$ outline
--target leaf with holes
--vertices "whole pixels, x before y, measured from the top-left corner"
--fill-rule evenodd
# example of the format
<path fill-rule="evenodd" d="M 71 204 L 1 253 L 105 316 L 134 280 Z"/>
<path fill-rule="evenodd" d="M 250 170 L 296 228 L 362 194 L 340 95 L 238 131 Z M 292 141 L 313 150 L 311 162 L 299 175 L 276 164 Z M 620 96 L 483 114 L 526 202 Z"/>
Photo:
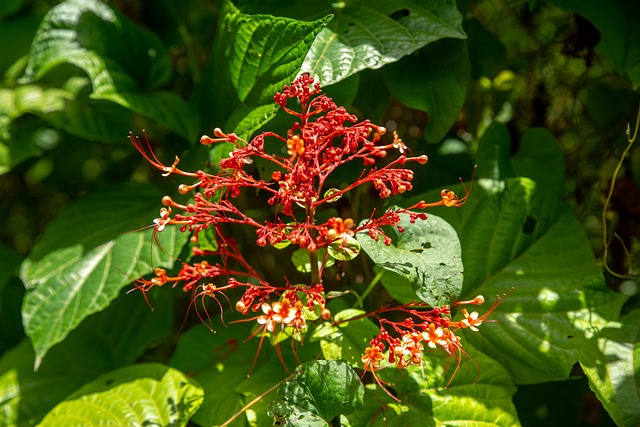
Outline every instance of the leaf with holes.
<path fill-rule="evenodd" d="M 460 245 L 455 231 L 447 222 L 432 214 L 427 220 L 421 220 L 411 223 L 408 215 L 402 213 L 399 225 L 404 230 L 400 233 L 396 227 L 392 228 L 392 235 L 395 243 L 389 246 L 385 245 L 382 239 L 375 241 L 365 232 L 358 233 L 357 238 L 363 249 L 376 265 L 404 277 L 411 285 L 419 299 L 434 307 L 448 304 L 452 298 L 456 298 L 462 289 L 463 267 L 461 260 Z M 389 280 L 382 283 L 391 286 L 401 282 Z"/>

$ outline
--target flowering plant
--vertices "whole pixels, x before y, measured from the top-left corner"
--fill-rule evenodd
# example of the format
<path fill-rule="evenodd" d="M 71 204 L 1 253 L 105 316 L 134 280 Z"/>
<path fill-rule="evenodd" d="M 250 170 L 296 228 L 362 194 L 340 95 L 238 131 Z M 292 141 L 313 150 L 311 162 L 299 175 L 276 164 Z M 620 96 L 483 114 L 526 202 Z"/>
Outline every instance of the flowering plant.
<path fill-rule="evenodd" d="M 192 202 L 179 203 L 169 196 L 163 196 L 160 216 L 154 220 L 154 233 L 161 233 L 168 225 L 178 225 L 181 231 L 192 233 L 192 256 L 200 261 L 184 262 L 176 276 L 169 276 L 164 268 L 156 268 L 154 277 L 137 279 L 134 286 L 145 295 L 152 289 L 169 283 L 191 293 L 191 302 L 199 318 L 212 332 L 218 327 L 212 324 L 206 298 L 214 299 L 222 320 L 226 301 L 242 314 L 252 316 L 235 322 L 255 321 L 257 325 L 251 336 L 260 336 L 260 348 L 266 336 L 271 337 L 281 362 L 288 370 L 280 349 L 281 335 L 302 342 L 312 323 L 330 322 L 338 324 L 327 305 L 326 272 L 334 263 L 352 260 L 362 251 L 358 239 L 381 240 L 386 247 L 394 244 L 387 228 L 394 227 L 402 234 L 401 216 L 407 217 L 409 224 L 428 220 L 424 208 L 439 206 L 460 207 L 467 200 L 469 192 L 461 199 L 451 190 L 442 190 L 440 201 L 433 202 L 419 201 L 406 208 L 391 208 L 378 215 L 375 209 L 358 223 L 353 218 L 337 215 L 321 220 L 323 210 L 357 187 L 370 184 L 381 199 L 411 190 L 414 171 L 409 168 L 412 164 L 425 165 L 428 156 L 413 156 L 394 130 L 391 142 L 383 142 L 386 129 L 367 120 L 360 121 L 324 93 L 310 75 L 302 74 L 273 99 L 294 120 L 284 137 L 274 132 L 264 132 L 247 141 L 216 128 L 213 137 L 204 135 L 199 141 L 204 145 L 227 143 L 234 147 L 211 173 L 201 170 L 190 172 L 180 169 L 178 156 L 171 165 L 165 165 L 156 157 L 148 140 L 130 136 L 131 141 L 144 157 L 165 175 L 178 174 L 196 181 L 178 186 L 179 194 L 192 194 Z M 475 332 L 499 303 L 500 299 L 483 315 L 462 309 L 463 320 L 452 321 L 451 306 L 444 296 L 436 307 L 422 301 L 382 307 L 343 321 L 350 321 L 367 317 L 378 320 L 379 334 L 372 336 L 360 359 L 363 372 L 370 372 L 378 385 L 397 401 L 377 375 L 384 358 L 400 370 L 412 365 L 422 366 L 424 351 L 438 349 L 455 361 L 455 372 L 466 354 L 456 330 L 467 328 Z M 275 284 L 245 258 L 244 251 L 230 230 L 238 225 L 254 229 L 257 246 L 279 250 L 291 245 L 308 258 L 298 269 L 309 274 L 307 283 L 293 285 L 286 276 Z M 362 170 L 354 181 L 340 187 L 328 187 L 333 173 L 346 164 Z M 258 161 L 269 162 L 273 171 L 268 181 L 258 176 L 249 168 Z M 245 208 L 241 196 L 250 191 L 270 212 Z M 203 249 L 198 245 L 205 230 L 213 230 L 214 249 Z M 483 296 L 467 301 L 456 301 L 453 305 L 485 303 Z M 389 319 L 390 313 L 403 318 L 398 321 Z M 232 295 L 241 295 L 232 305 Z"/>

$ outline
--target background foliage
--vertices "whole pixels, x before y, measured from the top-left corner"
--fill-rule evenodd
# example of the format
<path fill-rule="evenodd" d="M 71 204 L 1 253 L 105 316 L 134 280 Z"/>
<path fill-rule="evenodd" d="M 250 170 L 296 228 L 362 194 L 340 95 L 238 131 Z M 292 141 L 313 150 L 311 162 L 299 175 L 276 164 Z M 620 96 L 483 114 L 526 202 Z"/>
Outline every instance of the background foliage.
<path fill-rule="evenodd" d="M 0 184 L 3 225 L 0 229 L 0 425 L 63 425 L 75 413 L 94 425 L 111 413 L 115 424 L 155 423 L 171 425 L 271 425 L 274 416 L 301 415 L 304 425 L 324 425 L 336 417 L 346 425 L 413 425 L 484 422 L 496 426 L 535 425 L 634 426 L 640 423 L 637 297 L 640 225 L 640 149 L 633 147 L 617 175 L 610 201 L 606 197 L 625 146 L 627 123 L 635 124 L 640 78 L 640 5 L 631 0 L 605 2 L 573 0 L 525 1 L 484 0 L 374 1 L 189 1 L 5 0 L 0 5 Z M 417 171 L 413 193 L 391 201 L 400 206 L 419 199 L 436 200 L 444 185 L 463 193 L 458 177 L 470 183 L 474 164 L 478 165 L 469 201 L 460 209 L 433 208 L 433 217 L 390 249 L 358 237 L 370 260 L 363 255 L 347 264 L 336 290 L 370 294 L 367 300 L 335 300 L 330 308 L 340 320 L 397 300 L 488 297 L 515 289 L 491 317 L 501 321 L 462 338 L 473 361 L 463 365 L 448 389 L 436 389 L 444 368 L 437 360 L 401 376 L 389 370 L 382 371 L 403 403 L 396 403 L 374 386 L 362 387 L 344 366 L 361 368 L 360 355 L 377 329 L 367 318 L 315 330 L 300 351 L 310 360 L 319 353 L 340 363 L 311 362 L 293 379 L 271 352 L 264 348 L 250 378 L 246 377 L 258 344 L 252 339 L 233 351 L 225 347 L 252 334 L 250 324 L 217 325 L 213 335 L 188 308 L 190 296 L 166 288 L 148 293 L 153 312 L 140 294 L 127 294 L 133 279 L 159 266 L 171 268 L 176 260 L 152 246 L 150 229 L 132 232 L 151 223 L 163 194 L 174 194 L 178 180 L 160 178 L 127 142 L 127 132 L 145 129 L 162 159 L 180 155 L 183 166 L 201 167 L 226 155 L 225 146 L 208 150 L 197 144 L 198 136 L 216 127 L 248 137 L 260 129 L 285 130 L 287 125 L 271 98 L 303 70 L 312 73 L 335 100 L 360 116 L 397 131 L 415 154 L 428 154 L 430 162 Z M 436 254 L 463 263 L 464 280 L 431 269 L 440 259 L 412 247 L 424 235 L 444 249 Z M 409 255 L 429 273 L 416 278 L 393 266 L 374 270 L 372 264 Z M 168 254 L 188 253 L 187 236 L 173 228 L 159 235 Z M 362 220 L 376 203 L 367 191 L 351 195 L 344 205 Z M 275 276 L 296 276 L 294 265 L 268 256 L 253 260 Z M 325 375 L 337 379 L 334 395 L 314 382 Z M 283 351 L 289 367 L 297 365 L 291 352 Z M 304 394 L 298 381 L 314 385 Z M 241 408 L 258 397 L 246 413 Z"/>

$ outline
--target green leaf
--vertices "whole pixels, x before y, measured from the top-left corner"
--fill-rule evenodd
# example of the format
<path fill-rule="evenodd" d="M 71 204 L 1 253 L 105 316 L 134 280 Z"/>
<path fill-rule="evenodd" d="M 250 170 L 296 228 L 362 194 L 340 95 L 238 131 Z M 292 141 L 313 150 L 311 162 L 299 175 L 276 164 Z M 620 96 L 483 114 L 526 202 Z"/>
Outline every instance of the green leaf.
<path fill-rule="evenodd" d="M 105 308 L 133 278 L 150 273 L 157 266 L 170 268 L 188 237 L 188 233 L 180 233 L 177 228 L 172 227 L 157 235 L 164 252 L 153 244 L 152 229 L 140 232 L 118 235 L 131 230 L 147 218 L 153 217 L 144 201 L 157 194 L 155 190 L 143 185 L 129 185 L 99 192 L 64 208 L 59 215 L 50 225 L 42 238 L 22 266 L 21 277 L 27 290 L 23 306 L 23 321 L 26 335 L 32 340 L 36 353 L 36 369 L 48 350 L 60 341 L 86 317 Z"/>
<path fill-rule="evenodd" d="M 543 188 L 559 196 L 563 196 L 565 172 L 565 164 L 564 155 L 560 146 L 553 136 L 548 130 L 541 128 L 528 128 L 522 135 L 519 146 L 519 152 L 512 158 L 511 162 L 516 175 L 529 178 L 533 180 Z"/>
<path fill-rule="evenodd" d="M 347 236 L 340 237 L 329 246 L 327 247 L 327 251 L 330 256 L 335 259 L 342 261 L 348 261 L 353 259 L 360 253 L 361 247 L 358 241 L 353 237 L 346 235 Z"/>
<path fill-rule="evenodd" d="M 303 273 L 310 273 L 312 269 L 308 251 L 304 249 L 298 249 L 293 252 L 291 256 L 291 260 L 297 270 Z M 325 248 L 323 248 L 317 251 L 318 266 L 321 267 L 324 258 L 327 251 Z M 329 267 L 333 266 L 335 262 L 333 258 L 327 258 L 325 265 L 325 267 Z"/>
<path fill-rule="evenodd" d="M 389 381 L 401 402 L 397 403 L 378 389 L 366 396 L 367 407 L 347 417 L 352 425 L 366 425 L 398 427 L 411 425 L 432 426 L 459 425 L 476 425 L 502 427 L 519 427 L 517 413 L 512 401 L 512 396 L 516 390 L 507 371 L 496 361 L 465 344 L 468 356 L 463 356 L 462 364 L 457 370 L 449 387 L 443 388 L 443 384 L 454 372 L 456 365 L 454 361 L 445 364 L 437 357 L 425 357 L 425 363 L 422 367 L 412 366 L 405 371 L 390 369 L 379 370 L 378 373 L 385 381 Z"/>
<path fill-rule="evenodd" d="M 589 380 L 591 387 L 618 427 L 628 427 L 640 425 L 640 354 L 637 349 L 640 342 L 640 312 L 634 311 L 620 319 L 620 323 L 613 322 L 588 341 L 580 353 L 580 363 Z"/>
<path fill-rule="evenodd" d="M 0 112 L 5 111 L 11 120 L 21 115 L 29 113 L 36 115 L 49 124 L 73 135 L 92 140 L 123 141 L 124 130 L 132 127 L 132 114 L 121 106 L 105 101 L 91 99 L 78 93 L 90 82 L 86 78 L 72 77 L 67 83 L 63 89 L 50 88 L 46 89 L 36 85 L 25 85 L 19 86 L 14 89 L 0 89 Z"/>
<path fill-rule="evenodd" d="M 152 91 L 169 80 L 171 73 L 171 61 L 167 50 L 155 34 L 131 22 L 105 4 L 97 0 L 67 0 L 52 8 L 45 16 L 35 36 L 22 82 L 26 83 L 39 79 L 57 66 L 66 63 L 79 67 L 88 75 L 93 86 L 92 98 L 110 101 L 153 119 L 188 139 L 195 139 L 199 125 L 198 118 L 184 101 L 173 93 Z"/>
<path fill-rule="evenodd" d="M 204 78 L 200 102 L 202 114 L 207 123 L 217 123 L 219 127 L 236 133 L 245 138 L 274 117 L 277 110 L 273 100 L 274 94 L 293 81 L 300 69 L 302 62 L 318 32 L 326 25 L 330 17 L 321 18 L 311 22 L 305 22 L 287 18 L 280 18 L 268 15 L 250 15 L 242 13 L 228 0 L 221 11 L 216 40 L 210 56 L 212 58 Z"/>
<path fill-rule="evenodd" d="M 350 414 L 363 405 L 364 388 L 358 376 L 347 363 L 335 361 L 320 360 L 305 363 L 296 369 L 294 378 L 281 384 L 278 390 L 278 394 L 282 400 L 271 405 L 269 409 L 269 415 L 274 416 L 277 423 L 290 426 L 323 425 L 322 420 L 327 423 L 340 414 Z"/>
<path fill-rule="evenodd" d="M 319 2 L 325 8 L 325 13 L 333 13 L 335 16 L 330 25 L 318 35 L 303 65 L 303 70 L 319 77 L 320 82 L 325 85 L 337 82 L 366 68 L 377 69 L 386 64 L 394 62 L 432 42 L 444 38 L 466 38 L 461 26 L 462 18 L 453 1 L 440 0 L 417 4 L 411 1 L 400 1 L 390 2 L 382 0 L 371 1 Z"/>
<path fill-rule="evenodd" d="M 95 426 L 108 424 L 113 425 L 157 425 L 186 426 L 188 421 L 202 403 L 203 397 L 202 389 L 191 379 L 179 371 L 160 364 L 140 364 L 126 367 L 106 374 L 89 383 L 63 401 L 47 414 L 39 426 Z"/>
<path fill-rule="evenodd" d="M 256 338 L 242 343 L 241 337 L 250 337 L 254 322 L 239 322 L 223 327 L 217 327 L 215 335 L 202 324 L 190 329 L 181 336 L 175 352 L 172 356 L 170 365 L 188 374 L 202 385 L 205 395 L 203 403 L 197 413 L 193 416 L 192 421 L 202 425 L 220 425 L 232 417 L 246 404 L 277 384 L 289 375 L 273 355 L 271 349 L 264 348 L 256 361 L 256 365 L 252 368 L 260 340 Z M 250 413 L 257 414 L 258 421 L 269 420 L 266 416 L 266 406 L 277 396 L 273 393 L 268 395 L 263 395 L 259 403 L 251 407 Z M 244 318 L 235 313 L 224 317 L 226 322 Z M 287 361 L 294 358 L 285 352 L 283 354 Z M 242 420 L 247 418 L 243 416 L 238 422 L 243 425 Z M 284 345 L 282 351 L 290 346 Z"/>
<path fill-rule="evenodd" d="M 347 309 L 339 312 L 334 316 L 334 324 L 326 323 L 320 324 L 311 337 L 311 341 L 319 340 L 324 357 L 329 360 L 342 360 L 354 367 L 362 367 L 361 358 L 365 350 L 369 345 L 371 339 L 378 335 L 379 329 L 368 318 L 362 318 L 354 320 L 348 320 L 365 314 L 365 311 L 354 309 Z"/>
<path fill-rule="evenodd" d="M 466 204 L 460 208 L 433 208 L 434 212 L 446 220 L 457 230 L 462 247 L 462 260 L 465 268 L 464 285 L 460 299 L 471 299 L 480 293 L 488 299 L 514 290 L 489 317 L 499 322 L 482 326 L 480 334 L 465 330 L 464 339 L 504 365 L 512 374 L 516 383 L 536 383 L 566 379 L 577 358 L 580 341 L 590 332 L 606 325 L 607 321 L 616 319 L 626 298 L 609 290 L 605 285 L 601 269 L 595 262 L 591 246 L 580 223 L 557 197 L 527 178 L 516 178 L 503 181 L 477 180 Z M 440 194 L 435 192 L 420 197 L 426 200 L 435 200 Z M 459 192 L 463 191 L 459 185 L 452 188 Z"/>
<path fill-rule="evenodd" d="M 477 165 L 476 178 L 486 178 L 496 180 L 502 180 L 516 176 L 510 161 L 511 151 L 511 138 L 505 125 L 498 122 L 493 122 L 485 131 L 480 139 L 475 159 Z"/>
<path fill-rule="evenodd" d="M 145 301 L 139 295 L 128 295 L 119 297 L 105 310 L 89 318 L 70 334 L 66 340 L 52 349 L 40 366 L 38 371 L 34 372 L 35 353 L 29 341 L 24 339 L 19 345 L 5 353 L 0 360 L 0 426 L 34 425 L 61 400 L 87 382 L 112 369 L 120 367 L 132 362 L 152 343 L 167 336 L 173 330 L 171 294 L 166 293 L 153 301 L 157 312 L 151 313 Z"/>
<path fill-rule="evenodd" d="M 411 223 L 407 214 L 401 214 L 400 227 L 404 228 L 404 232 L 399 232 L 395 226 L 392 230 L 395 245 L 386 246 L 382 240 L 376 241 L 370 238 L 366 232 L 361 232 L 356 235 L 363 249 L 376 265 L 398 274 L 407 279 L 420 299 L 433 307 L 449 304 L 450 299 L 457 297 L 462 287 L 463 275 L 463 265 L 461 260 L 460 243 L 455 231 L 447 222 L 436 216 L 432 215 L 425 221 L 421 220 Z"/>
<path fill-rule="evenodd" d="M 428 113 L 428 120 L 425 132 L 425 137 L 428 142 L 437 142 L 443 138 L 456 120 L 459 115 L 466 96 L 470 72 L 469 58 L 465 41 L 452 39 L 444 39 L 433 44 L 419 54 L 406 57 L 383 68 L 383 75 L 387 86 L 392 94 L 401 102 L 411 108 L 417 109 Z"/>

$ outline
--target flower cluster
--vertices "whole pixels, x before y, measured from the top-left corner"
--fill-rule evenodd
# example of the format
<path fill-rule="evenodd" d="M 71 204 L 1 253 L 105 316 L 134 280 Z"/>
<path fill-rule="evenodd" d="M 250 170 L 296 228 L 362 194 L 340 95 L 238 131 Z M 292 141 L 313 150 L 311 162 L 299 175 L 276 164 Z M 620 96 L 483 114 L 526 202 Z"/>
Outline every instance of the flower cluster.
<path fill-rule="evenodd" d="M 424 304 L 416 303 L 378 310 L 373 314 L 378 320 L 380 327 L 380 333 L 371 340 L 361 359 L 364 365 L 364 370 L 371 372 L 373 376 L 380 386 L 384 388 L 381 380 L 376 376 L 376 371 L 382 368 L 382 362 L 386 359 L 390 365 L 395 365 L 399 370 L 412 365 L 422 366 L 425 351 L 439 349 L 456 361 L 456 371 L 464 352 L 461 342 L 461 338 L 456 334 L 456 330 L 468 328 L 473 331 L 478 331 L 478 326 L 485 322 L 490 314 L 505 298 L 506 294 L 497 299 L 488 311 L 481 317 L 477 311 L 469 313 L 466 308 L 462 309 L 463 319 L 459 321 L 452 321 L 450 306 L 432 308 Z M 472 300 L 464 301 L 459 301 L 454 305 L 482 305 L 485 300 L 481 294 Z M 390 312 L 400 313 L 406 316 L 403 321 L 392 321 L 380 316 Z"/>
<path fill-rule="evenodd" d="M 202 136 L 200 142 L 205 145 L 218 144 L 230 152 L 215 167 L 215 172 L 181 170 L 177 155 L 171 165 L 165 165 L 155 155 L 148 140 L 130 136 L 131 141 L 144 157 L 165 176 L 176 174 L 190 179 L 192 183 L 179 185 L 178 193 L 191 196 L 190 202 L 181 204 L 168 195 L 163 198 L 159 217 L 153 221 L 154 238 L 168 226 L 177 224 L 181 231 L 192 233 L 193 256 L 201 261 L 182 264 L 177 275 L 168 275 L 164 269 L 156 269 L 153 277 L 137 279 L 134 284 L 144 295 L 154 287 L 170 283 L 192 294 L 191 304 L 200 319 L 213 331 L 206 303 L 211 298 L 217 303 L 222 323 L 225 301 L 243 315 L 256 314 L 241 321 L 254 321 L 258 326 L 252 336 L 260 334 L 260 346 L 265 337 L 283 332 L 300 341 L 310 322 L 331 319 L 331 313 L 326 307 L 323 271 L 330 257 L 347 261 L 358 255 L 360 247 L 354 236 L 360 231 L 389 245 L 392 239 L 384 232 L 388 226 L 400 228 L 401 213 L 407 215 L 412 223 L 428 217 L 419 211 L 432 206 L 459 206 L 465 202 L 468 194 L 459 199 L 451 190 L 443 190 L 439 201 L 432 203 L 421 201 L 409 207 L 389 210 L 377 216 L 375 211 L 359 222 L 350 217 L 337 215 L 319 220 L 319 211 L 361 185 L 370 185 L 382 199 L 411 190 L 414 173 L 408 166 L 427 163 L 427 155 L 413 156 L 395 131 L 388 142 L 382 142 L 387 129 L 366 120 L 362 121 L 322 93 L 318 84 L 306 73 L 273 97 L 276 104 L 293 117 L 293 124 L 284 136 L 271 132 L 264 132 L 247 141 L 235 134 L 216 128 L 211 136 Z M 459 340 L 454 333 L 456 329 L 467 327 L 474 329 L 487 317 L 465 312 L 465 320 L 458 322 L 447 321 L 448 307 L 421 311 L 415 308 L 395 308 L 411 315 L 404 322 L 396 323 L 380 317 L 387 309 L 374 312 L 380 323 L 380 334 L 372 340 L 363 359 L 366 368 L 375 373 L 388 348 L 388 361 L 399 367 L 421 364 L 424 349 L 441 347 L 450 355 L 460 351 Z M 270 246 L 279 249 L 292 244 L 308 254 L 310 269 L 309 284 L 270 283 L 244 256 L 230 229 L 237 226 L 245 226 L 255 230 L 255 243 L 260 247 Z M 340 188 L 330 187 L 330 175 L 352 161 L 361 172 L 358 177 Z M 260 214 L 246 208 L 242 201 L 257 196 L 264 201 Z M 206 246 L 198 247 L 204 229 L 215 238 L 213 245 L 208 236 Z M 269 164 L 269 173 L 260 175 L 254 166 L 258 164 Z M 265 221 L 264 208 L 271 209 Z M 237 298 L 234 305 L 231 301 L 231 294 Z"/>

